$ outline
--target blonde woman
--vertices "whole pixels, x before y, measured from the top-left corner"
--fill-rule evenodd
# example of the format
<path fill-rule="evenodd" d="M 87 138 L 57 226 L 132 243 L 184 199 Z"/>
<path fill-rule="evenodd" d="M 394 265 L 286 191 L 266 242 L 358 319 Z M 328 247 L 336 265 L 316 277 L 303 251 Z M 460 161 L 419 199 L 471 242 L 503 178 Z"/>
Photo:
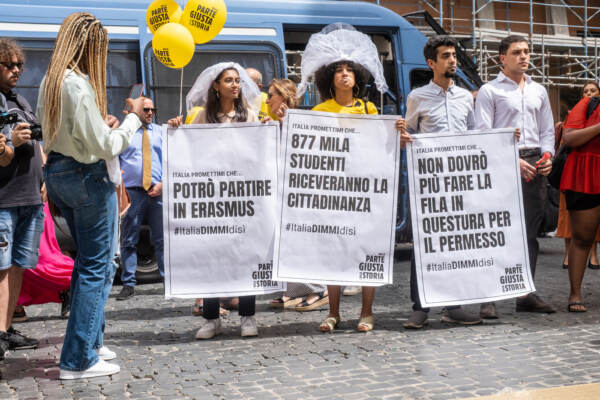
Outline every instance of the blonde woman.
<path fill-rule="evenodd" d="M 60 360 L 60 379 L 76 379 L 110 375 L 119 372 L 119 366 L 105 361 L 115 358 L 116 354 L 103 346 L 104 310 L 116 268 L 113 259 L 116 249 L 115 235 L 117 202 L 114 183 L 109 179 L 106 160 L 111 160 L 129 146 L 132 136 L 141 125 L 143 99 L 126 99 L 131 111 L 118 129 L 110 129 L 119 124 L 115 117 L 107 115 L 106 90 L 106 60 L 108 45 L 107 31 L 95 17 L 87 13 L 80 12 L 68 16 L 62 23 L 48 69 L 40 88 L 37 114 L 42 122 L 45 151 L 48 155 L 44 173 L 49 198 L 58 208 L 66 220 L 78 249 L 71 280 L 71 309 Z"/>
<path fill-rule="evenodd" d="M 277 308 L 295 308 L 296 311 L 310 311 L 325 306 L 329 301 L 325 285 L 311 284 L 288 283 L 286 292 L 280 297 L 273 299 L 271 303 L 272 307 Z M 298 104 L 297 93 L 297 88 L 294 82 L 289 79 L 274 79 L 269 83 L 267 99 L 266 101 L 269 106 L 271 113 L 280 123 L 285 116 L 288 109 L 292 109 L 296 108 Z M 265 122 L 273 120 L 270 116 L 265 116 L 261 122 Z"/>

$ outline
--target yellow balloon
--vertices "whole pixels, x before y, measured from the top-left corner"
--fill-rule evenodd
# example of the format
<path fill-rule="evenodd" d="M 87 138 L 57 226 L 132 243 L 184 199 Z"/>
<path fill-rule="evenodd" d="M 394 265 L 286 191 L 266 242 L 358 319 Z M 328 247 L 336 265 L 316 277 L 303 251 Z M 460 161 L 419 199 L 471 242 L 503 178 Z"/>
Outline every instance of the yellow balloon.
<path fill-rule="evenodd" d="M 173 0 L 154 0 L 149 6 L 146 13 L 146 19 L 148 27 L 152 33 L 155 33 L 158 28 L 167 23 L 172 22 L 179 22 L 182 15 L 181 6 Z"/>
<path fill-rule="evenodd" d="M 225 23 L 227 16 L 227 9 L 224 0 L 189 0 L 186 5 L 181 18 L 180 23 L 188 28 L 193 35 L 195 43 L 200 44 L 208 42 L 214 38 L 222 29 Z"/>
<path fill-rule="evenodd" d="M 190 62 L 194 54 L 195 48 L 194 38 L 187 28 L 178 23 L 167 23 L 159 28 L 153 36 L 152 45 L 154 54 L 161 63 L 170 68 L 182 68 Z"/>

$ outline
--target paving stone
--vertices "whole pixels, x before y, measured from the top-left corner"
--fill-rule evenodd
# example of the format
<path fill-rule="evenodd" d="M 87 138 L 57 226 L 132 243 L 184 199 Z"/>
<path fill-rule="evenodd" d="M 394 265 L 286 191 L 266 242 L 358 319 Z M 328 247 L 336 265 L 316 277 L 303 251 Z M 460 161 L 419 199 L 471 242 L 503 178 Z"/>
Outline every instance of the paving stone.
<path fill-rule="evenodd" d="M 493 394 L 506 390 L 515 391 L 600 381 L 597 365 L 600 346 L 594 345 L 600 330 L 600 300 L 596 288 L 600 286 L 600 272 L 587 270 L 584 282 L 584 294 L 588 313 L 573 316 L 564 311 L 569 288 L 567 272 L 559 268 L 564 244 L 560 239 L 542 239 L 535 286 L 541 296 L 559 309 L 556 314 L 542 315 L 515 312 L 513 300 L 497 302 L 500 319 L 472 327 L 459 327 L 439 323 L 440 309 L 431 309 L 429 328 L 417 331 L 403 330 L 402 324 L 410 314 L 409 289 L 409 263 L 406 257 L 397 260 L 394 272 L 395 284 L 377 289 L 374 306 L 376 330 L 365 335 L 355 331 L 361 304 L 361 296 L 343 297 L 340 308 L 343 319 L 341 329 L 333 334 L 321 334 L 317 327 L 327 314 L 326 310 L 305 313 L 271 311 L 269 295 L 257 299 L 257 319 L 261 336 L 248 340 L 239 338 L 239 317 L 233 314 L 223 319 L 225 333 L 209 341 L 195 341 L 194 334 L 201 321 L 190 315 L 191 300 L 164 300 L 160 284 L 138 286 L 135 297 L 119 303 L 114 298 L 120 287 L 113 288 L 106 309 L 107 323 L 105 339 L 107 345 L 117 352 L 121 372 L 117 375 L 80 381 L 59 381 L 57 365 L 67 321 L 56 318 L 58 310 L 55 304 L 27 307 L 31 320 L 16 328 L 41 340 L 43 347 L 36 350 L 11 352 L 0 366 L 0 399 L 46 398 L 57 399 L 150 399 L 157 398 L 218 399 L 361 399 L 369 398 L 446 400 Z M 477 305 L 464 307 L 476 313 Z"/>

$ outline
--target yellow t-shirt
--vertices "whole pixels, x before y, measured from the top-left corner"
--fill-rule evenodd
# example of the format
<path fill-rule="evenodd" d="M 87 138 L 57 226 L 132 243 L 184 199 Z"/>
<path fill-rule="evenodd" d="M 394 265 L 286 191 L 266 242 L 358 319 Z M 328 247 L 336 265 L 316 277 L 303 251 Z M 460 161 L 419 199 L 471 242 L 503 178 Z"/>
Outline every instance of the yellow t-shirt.
<path fill-rule="evenodd" d="M 313 111 L 329 112 L 334 113 L 361 114 L 365 114 L 365 108 L 364 101 L 360 99 L 355 99 L 354 106 L 350 107 L 343 106 L 339 104 L 333 98 L 319 104 L 312 108 Z M 367 107 L 368 114 L 378 114 L 376 107 L 372 102 L 367 102 Z"/>
<path fill-rule="evenodd" d="M 271 113 L 270 107 L 269 106 L 266 102 L 266 101 L 268 97 L 267 93 L 261 92 L 262 101 L 261 106 L 258 117 L 261 122 L 263 118 L 267 116 L 270 116 L 273 121 L 277 121 L 279 119 L 278 118 L 275 114 Z"/>

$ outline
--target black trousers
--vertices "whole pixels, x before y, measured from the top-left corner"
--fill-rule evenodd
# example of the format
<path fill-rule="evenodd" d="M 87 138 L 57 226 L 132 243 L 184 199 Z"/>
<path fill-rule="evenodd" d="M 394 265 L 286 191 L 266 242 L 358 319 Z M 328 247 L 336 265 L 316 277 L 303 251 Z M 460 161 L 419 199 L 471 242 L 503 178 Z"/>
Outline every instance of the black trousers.
<path fill-rule="evenodd" d="M 203 317 L 207 319 L 215 319 L 219 318 L 219 314 L 220 298 L 203 298 Z M 256 296 L 239 296 L 239 316 L 252 316 L 255 314 Z"/>
<path fill-rule="evenodd" d="M 547 188 L 546 184 L 547 178 L 541 175 L 537 175 L 534 179 L 528 182 L 521 178 L 526 228 L 526 233 L 531 271 L 533 278 L 535 276 L 536 264 L 539 251 L 539 244 L 537 238 L 537 234 L 543 224 L 544 216 L 544 207 L 546 206 Z M 420 302 L 416 274 L 416 265 L 413 258 L 411 261 L 411 274 L 410 279 L 412 307 L 414 311 L 420 311 L 429 312 L 429 308 L 422 308 Z M 528 150 L 519 156 L 533 166 L 540 159 L 541 153 L 539 150 Z M 458 308 L 459 306 L 446 307 L 449 309 Z"/>
<path fill-rule="evenodd" d="M 539 250 L 539 244 L 537 239 L 537 235 L 544 221 L 544 207 L 546 207 L 547 189 L 547 179 L 545 176 L 537 175 L 534 179 L 528 182 L 524 179 L 521 179 L 526 228 L 526 233 L 529 255 L 529 261 L 532 275 L 532 279 L 535 276 L 536 266 Z M 520 157 L 535 167 L 535 162 L 539 160 L 540 156 L 539 152 L 531 154 L 524 154 L 522 152 Z"/>
<path fill-rule="evenodd" d="M 411 296 L 411 300 L 413 303 L 412 307 L 413 311 L 422 311 L 428 313 L 430 309 L 422 307 L 420 301 L 417 281 L 416 272 L 416 264 L 414 258 L 414 253 L 411 262 L 410 286 Z M 460 306 L 446 306 L 445 308 L 450 310 L 460 308 Z"/>

